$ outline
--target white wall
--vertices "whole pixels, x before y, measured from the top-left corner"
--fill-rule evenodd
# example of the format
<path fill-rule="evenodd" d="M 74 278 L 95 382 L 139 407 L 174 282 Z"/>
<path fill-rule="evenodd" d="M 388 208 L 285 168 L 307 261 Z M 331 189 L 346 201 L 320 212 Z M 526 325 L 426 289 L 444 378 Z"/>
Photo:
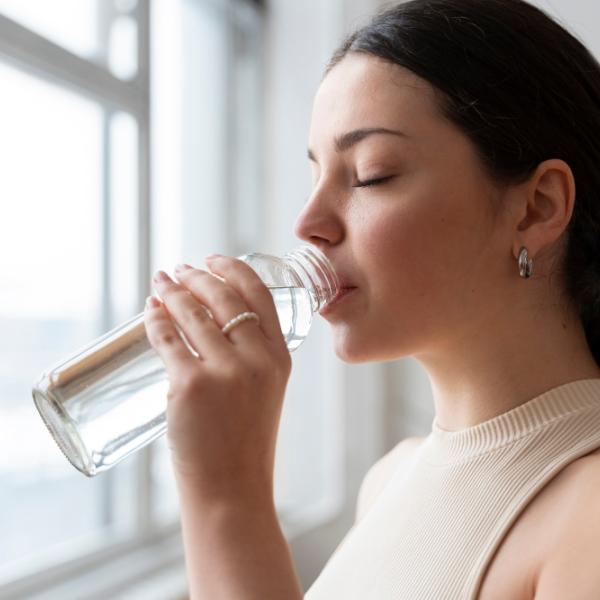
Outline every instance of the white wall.
<path fill-rule="evenodd" d="M 600 59 L 600 3 L 596 0 L 529 0 L 530 4 L 537 6 L 546 12 L 577 37 Z"/>

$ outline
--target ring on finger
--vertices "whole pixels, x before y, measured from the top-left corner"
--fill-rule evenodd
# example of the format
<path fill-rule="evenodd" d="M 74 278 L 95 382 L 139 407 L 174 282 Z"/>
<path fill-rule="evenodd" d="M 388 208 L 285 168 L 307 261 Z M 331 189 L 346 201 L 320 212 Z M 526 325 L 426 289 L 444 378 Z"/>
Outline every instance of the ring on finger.
<path fill-rule="evenodd" d="M 226 335 L 235 327 L 245 321 L 254 320 L 258 324 L 260 323 L 260 319 L 258 314 L 254 312 L 248 311 L 239 314 L 228 321 L 222 328 L 222 334 Z"/>

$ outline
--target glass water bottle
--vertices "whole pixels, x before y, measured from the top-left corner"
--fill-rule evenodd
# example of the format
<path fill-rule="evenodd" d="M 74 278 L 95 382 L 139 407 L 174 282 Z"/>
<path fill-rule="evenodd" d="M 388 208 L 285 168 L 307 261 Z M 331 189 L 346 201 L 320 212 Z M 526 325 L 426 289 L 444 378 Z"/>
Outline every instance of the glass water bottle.
<path fill-rule="evenodd" d="M 165 432 L 168 382 L 166 371 L 160 358 L 147 339 L 143 312 L 102 336 L 75 354 L 46 371 L 32 389 L 35 404 L 48 429 L 71 464 L 87 476 L 93 476 L 112 467 L 127 456 L 151 442 Z M 302 246 L 281 258 L 256 252 L 239 257 L 254 269 L 272 293 L 284 337 L 289 350 L 293 351 L 302 343 L 308 333 L 314 313 L 322 309 L 336 294 L 339 286 L 336 275 L 328 259 L 314 247 Z M 197 356 L 178 327 L 179 332 L 191 353 Z"/>

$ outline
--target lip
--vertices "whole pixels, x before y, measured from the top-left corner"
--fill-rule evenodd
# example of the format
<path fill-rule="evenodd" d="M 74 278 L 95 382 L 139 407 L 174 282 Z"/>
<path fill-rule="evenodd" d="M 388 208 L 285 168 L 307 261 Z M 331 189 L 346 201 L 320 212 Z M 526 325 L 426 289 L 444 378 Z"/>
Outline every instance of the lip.
<path fill-rule="evenodd" d="M 335 307 L 339 304 L 354 291 L 359 288 L 352 286 L 348 286 L 346 287 L 340 287 L 337 294 L 334 297 L 319 313 L 322 317 L 326 315 L 333 311 Z"/>

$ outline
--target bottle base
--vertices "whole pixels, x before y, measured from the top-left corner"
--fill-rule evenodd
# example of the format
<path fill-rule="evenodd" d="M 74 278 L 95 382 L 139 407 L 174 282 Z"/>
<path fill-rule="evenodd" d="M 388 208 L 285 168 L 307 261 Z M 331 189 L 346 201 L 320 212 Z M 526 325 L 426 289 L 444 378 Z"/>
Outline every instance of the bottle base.
<path fill-rule="evenodd" d="M 79 436 L 76 428 L 69 417 L 62 409 L 60 403 L 55 400 L 52 394 L 45 385 L 37 385 L 32 391 L 34 403 L 43 421 L 57 445 L 70 464 L 86 476 L 91 477 L 97 474 L 94 464 L 90 459 L 85 446 Z"/>

